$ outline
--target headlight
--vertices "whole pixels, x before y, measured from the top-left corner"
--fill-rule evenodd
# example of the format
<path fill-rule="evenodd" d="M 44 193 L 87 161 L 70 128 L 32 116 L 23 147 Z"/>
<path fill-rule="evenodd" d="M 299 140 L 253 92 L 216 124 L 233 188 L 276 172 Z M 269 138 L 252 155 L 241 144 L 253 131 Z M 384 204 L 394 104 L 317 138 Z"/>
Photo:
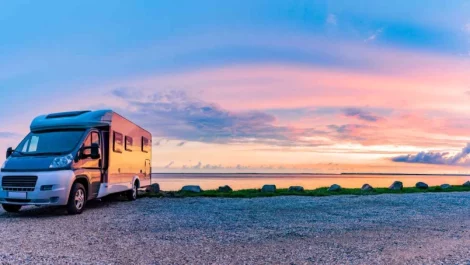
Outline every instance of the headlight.
<path fill-rule="evenodd" d="M 63 168 L 71 164 L 73 160 L 73 155 L 71 154 L 61 157 L 58 157 L 54 158 L 54 159 L 49 167 L 50 168 Z"/>

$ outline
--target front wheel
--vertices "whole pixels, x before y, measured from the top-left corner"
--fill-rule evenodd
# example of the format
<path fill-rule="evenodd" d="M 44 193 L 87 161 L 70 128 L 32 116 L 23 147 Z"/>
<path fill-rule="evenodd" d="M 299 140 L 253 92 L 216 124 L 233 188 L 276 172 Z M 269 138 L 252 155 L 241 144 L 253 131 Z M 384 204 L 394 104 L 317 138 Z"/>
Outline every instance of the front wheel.
<path fill-rule="evenodd" d="M 127 198 L 131 201 L 135 201 L 137 198 L 138 187 L 137 182 L 134 182 L 132 190 L 129 190 L 127 193 Z"/>
<path fill-rule="evenodd" d="M 79 183 L 74 183 L 71 190 L 67 206 L 67 210 L 69 214 L 80 214 L 82 213 L 86 203 L 86 191 L 83 185 Z"/>
<path fill-rule="evenodd" d="M 2 204 L 2 207 L 6 212 L 15 213 L 19 212 L 22 207 L 21 205 L 6 204 Z"/>

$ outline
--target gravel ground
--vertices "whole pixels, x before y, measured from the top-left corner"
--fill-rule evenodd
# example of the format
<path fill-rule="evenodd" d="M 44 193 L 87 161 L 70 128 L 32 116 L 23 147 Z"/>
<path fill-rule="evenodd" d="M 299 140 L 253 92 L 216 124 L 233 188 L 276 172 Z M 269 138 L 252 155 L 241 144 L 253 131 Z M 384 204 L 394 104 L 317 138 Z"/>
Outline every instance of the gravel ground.
<path fill-rule="evenodd" d="M 129 202 L 118 199 L 106 202 L 91 202 L 85 212 L 78 216 L 67 216 L 63 208 L 37 207 L 25 208 L 20 214 L 11 214 L 0 211 L 0 263 L 5 264 L 166 264 L 470 264 L 470 193 L 441 193 L 363 196 L 310 197 L 285 197 L 246 199 L 224 199 L 202 198 L 168 199 L 144 198 L 134 202 Z"/>

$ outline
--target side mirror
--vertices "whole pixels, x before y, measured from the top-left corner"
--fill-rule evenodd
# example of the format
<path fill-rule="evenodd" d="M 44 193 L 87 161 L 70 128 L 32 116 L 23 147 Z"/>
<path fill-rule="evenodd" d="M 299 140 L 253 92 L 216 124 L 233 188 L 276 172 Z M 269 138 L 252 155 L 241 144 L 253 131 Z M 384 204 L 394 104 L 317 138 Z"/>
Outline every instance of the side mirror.
<path fill-rule="evenodd" d="M 12 147 L 9 147 L 6 152 L 6 158 L 8 159 L 12 154 L 14 150 L 13 151 Z"/>
<path fill-rule="evenodd" d="M 82 153 L 81 157 L 83 158 L 100 159 L 100 154 L 99 150 L 100 148 L 98 144 L 96 143 L 92 143 L 91 146 L 83 147 L 81 153 Z M 84 152 L 84 150 L 88 150 L 88 149 L 90 150 L 90 154 L 89 155 L 85 155 Z"/>
<path fill-rule="evenodd" d="M 91 153 L 90 157 L 93 159 L 100 159 L 100 154 L 99 150 L 100 148 L 98 144 L 96 143 L 92 143 L 91 148 Z"/>

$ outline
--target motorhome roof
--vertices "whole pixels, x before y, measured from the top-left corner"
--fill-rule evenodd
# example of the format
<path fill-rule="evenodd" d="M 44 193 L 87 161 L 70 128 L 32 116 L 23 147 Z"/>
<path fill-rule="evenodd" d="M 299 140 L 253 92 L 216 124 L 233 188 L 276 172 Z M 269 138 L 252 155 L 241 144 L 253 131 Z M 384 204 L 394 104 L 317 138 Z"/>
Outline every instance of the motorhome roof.
<path fill-rule="evenodd" d="M 111 110 L 102 110 L 92 111 L 86 110 L 88 111 L 78 111 L 55 113 L 46 115 L 42 115 L 35 118 L 32 122 L 30 128 L 32 132 L 36 131 L 40 131 L 58 129 L 79 129 L 97 127 L 110 126 L 112 121 L 113 113 L 115 113 Z"/>

